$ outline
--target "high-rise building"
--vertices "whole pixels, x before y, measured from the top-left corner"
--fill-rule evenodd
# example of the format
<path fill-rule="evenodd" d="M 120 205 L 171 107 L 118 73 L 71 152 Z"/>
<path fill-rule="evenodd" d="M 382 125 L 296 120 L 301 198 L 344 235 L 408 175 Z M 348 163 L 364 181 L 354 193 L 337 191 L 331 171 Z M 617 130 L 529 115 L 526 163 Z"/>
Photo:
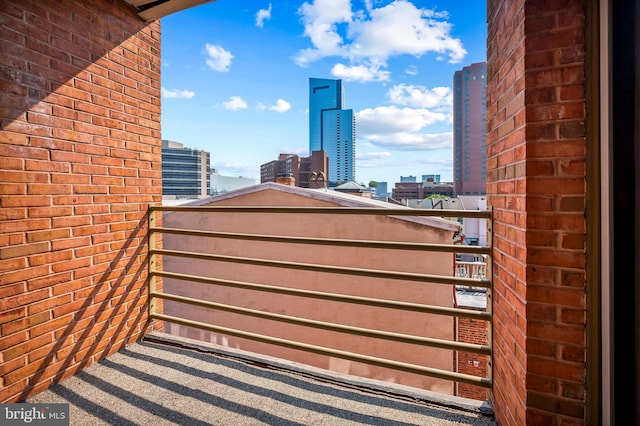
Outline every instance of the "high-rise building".
<path fill-rule="evenodd" d="M 479 195 L 486 194 L 486 62 L 472 64 L 454 73 L 453 84 L 454 95 L 453 99 L 454 117 L 454 146 L 453 150 L 454 158 L 454 190 L 457 195 Z"/>
<path fill-rule="evenodd" d="M 188 198 L 202 198 L 210 195 L 210 153 L 202 150 L 187 148 L 181 143 L 167 140 L 162 140 L 162 191 L 163 197 Z"/>
<path fill-rule="evenodd" d="M 309 151 L 325 151 L 329 164 L 328 177 L 330 186 L 336 186 L 337 184 L 355 180 L 355 117 L 352 109 L 344 109 L 344 94 L 341 80 L 310 78 L 309 83 Z"/>

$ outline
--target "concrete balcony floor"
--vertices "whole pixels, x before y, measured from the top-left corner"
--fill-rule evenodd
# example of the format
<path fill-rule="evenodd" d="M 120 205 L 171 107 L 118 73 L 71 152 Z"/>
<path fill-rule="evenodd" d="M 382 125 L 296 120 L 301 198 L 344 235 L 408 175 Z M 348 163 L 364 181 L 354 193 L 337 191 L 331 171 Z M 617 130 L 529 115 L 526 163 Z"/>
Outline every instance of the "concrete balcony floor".
<path fill-rule="evenodd" d="M 295 368 L 288 369 L 222 354 L 215 354 L 150 340 L 146 340 L 131 345 L 104 360 L 85 369 L 76 375 L 30 398 L 27 402 L 40 403 L 69 403 L 71 425 L 236 425 L 393 425 L 494 425 L 493 418 L 474 408 L 472 403 L 468 406 L 432 403 L 427 396 L 390 393 L 365 384 L 340 384 L 333 380 L 312 375 Z"/>

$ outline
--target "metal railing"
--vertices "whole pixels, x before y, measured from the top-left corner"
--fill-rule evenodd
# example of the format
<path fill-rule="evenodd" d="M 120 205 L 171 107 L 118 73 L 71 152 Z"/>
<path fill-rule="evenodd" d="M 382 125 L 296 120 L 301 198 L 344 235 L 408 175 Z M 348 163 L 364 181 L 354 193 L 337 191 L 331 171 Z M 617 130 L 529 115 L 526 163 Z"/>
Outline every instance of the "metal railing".
<path fill-rule="evenodd" d="M 170 323 L 235 337 L 435 378 L 488 388 L 492 387 L 491 306 L 491 246 L 471 246 L 454 244 L 280 235 L 222 230 L 189 229 L 184 225 L 178 227 L 162 226 L 162 213 L 195 214 L 194 219 L 203 215 L 263 215 L 284 214 L 289 221 L 304 220 L 305 215 L 331 215 L 335 218 L 356 215 L 362 216 L 462 218 L 466 217 L 487 219 L 489 242 L 492 228 L 491 211 L 422 210 L 401 208 L 295 207 L 163 206 L 151 206 L 149 215 L 150 247 L 149 265 L 150 283 L 150 318 Z M 345 303 L 350 305 L 459 318 L 468 318 L 487 322 L 488 344 L 475 344 L 435 338 L 299 317 L 165 292 L 162 284 L 165 279 L 225 289 L 240 289 L 271 294 Z M 250 265 L 287 271 L 302 271 L 320 274 L 337 274 L 374 280 L 383 279 L 417 283 L 427 283 L 450 286 L 454 292 L 457 286 L 486 288 L 487 310 L 483 311 L 411 302 L 277 285 L 270 283 L 230 279 L 222 277 L 173 271 L 163 267 L 167 259 L 180 259 L 184 262 L 201 261 L 240 265 L 244 268 Z M 168 248 L 162 246 L 162 239 L 175 238 L 195 238 L 237 242 L 242 241 L 247 245 L 260 243 L 353 248 L 357 250 L 379 249 L 397 253 L 451 253 L 454 259 L 457 252 L 487 257 L 486 278 L 457 278 L 453 261 L 450 275 L 395 271 L 329 264 L 293 261 Z M 161 307 L 167 301 L 219 312 L 224 312 L 313 329 L 453 351 L 463 351 L 485 356 L 488 360 L 486 377 L 481 377 L 452 371 L 364 354 L 275 336 L 166 314 Z"/>
<path fill-rule="evenodd" d="M 486 262 L 478 262 L 456 261 L 456 276 L 463 278 L 487 278 L 486 269 L 487 265 Z"/>

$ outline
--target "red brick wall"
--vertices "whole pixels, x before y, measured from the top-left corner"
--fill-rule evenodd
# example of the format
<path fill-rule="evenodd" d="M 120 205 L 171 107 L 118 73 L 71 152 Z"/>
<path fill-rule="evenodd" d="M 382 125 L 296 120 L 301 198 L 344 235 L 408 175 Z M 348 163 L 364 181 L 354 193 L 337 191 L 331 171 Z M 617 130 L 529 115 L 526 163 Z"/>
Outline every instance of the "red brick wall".
<path fill-rule="evenodd" d="M 457 341 L 467 343 L 485 345 L 489 345 L 488 338 L 487 322 L 468 318 L 459 318 L 457 321 Z M 457 352 L 457 372 L 478 377 L 487 377 L 489 356 L 466 352 Z M 462 397 L 485 401 L 489 400 L 489 391 L 485 388 L 463 383 L 459 383 L 457 387 L 457 395 Z"/>
<path fill-rule="evenodd" d="M 494 381 L 493 398 L 497 421 L 504 425 L 537 424 L 582 424 L 585 420 L 585 205 L 585 20 L 583 0 L 554 0 L 542 2 L 518 0 L 509 2 L 488 0 L 488 85 L 487 89 L 488 197 L 494 212 Z"/>
<path fill-rule="evenodd" d="M 0 372 L 0 401 L 18 401 L 137 339 L 146 326 L 147 204 L 161 200 L 160 85 L 160 23 L 146 24 L 122 1 L 51 0 L 8 0 L 0 2 Z"/>
<path fill-rule="evenodd" d="M 517 0 L 507 4 L 496 0 L 488 0 L 487 5 L 488 35 L 487 48 L 487 202 L 493 207 L 494 219 L 493 237 L 494 241 L 493 292 L 494 334 L 493 402 L 496 418 L 501 424 L 524 425 L 526 415 L 526 256 L 526 193 L 525 178 L 526 142 L 524 117 L 524 0 Z"/>

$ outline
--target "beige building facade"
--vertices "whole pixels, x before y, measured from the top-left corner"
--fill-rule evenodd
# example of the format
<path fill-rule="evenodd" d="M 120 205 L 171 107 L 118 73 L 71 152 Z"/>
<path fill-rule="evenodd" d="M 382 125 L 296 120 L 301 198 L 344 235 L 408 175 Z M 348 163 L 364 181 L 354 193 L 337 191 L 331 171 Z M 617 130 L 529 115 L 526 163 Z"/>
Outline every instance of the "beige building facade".
<path fill-rule="evenodd" d="M 236 213 L 170 212 L 163 216 L 163 227 L 197 230 L 360 240 L 400 241 L 451 244 L 459 226 L 456 222 L 440 218 L 310 214 L 291 222 L 279 213 L 241 214 Z M 324 300 L 246 290 L 164 278 L 164 292 L 301 318 L 365 328 L 446 340 L 454 340 L 454 324 L 452 318 L 408 311 L 392 310 Z M 307 290 L 449 307 L 453 307 L 452 286 L 441 284 L 361 277 L 314 271 L 294 270 L 243 264 L 164 256 L 164 270 L 229 280 L 282 286 Z M 163 235 L 164 249 L 274 260 L 295 263 L 305 263 L 452 276 L 454 260 L 452 253 L 411 252 L 391 254 L 390 250 L 265 242 L 259 243 L 225 239 Z M 450 371 L 454 368 L 451 351 L 303 327 L 232 313 L 165 301 L 165 314 L 295 341 Z M 165 331 L 179 336 L 197 339 L 251 352 L 269 355 L 333 371 L 452 394 L 453 386 L 451 382 L 268 344 L 165 322 Z M 225 206 L 367 207 L 388 208 L 397 206 L 331 190 L 313 190 L 272 183 L 266 183 L 192 203 L 198 205 Z"/>

